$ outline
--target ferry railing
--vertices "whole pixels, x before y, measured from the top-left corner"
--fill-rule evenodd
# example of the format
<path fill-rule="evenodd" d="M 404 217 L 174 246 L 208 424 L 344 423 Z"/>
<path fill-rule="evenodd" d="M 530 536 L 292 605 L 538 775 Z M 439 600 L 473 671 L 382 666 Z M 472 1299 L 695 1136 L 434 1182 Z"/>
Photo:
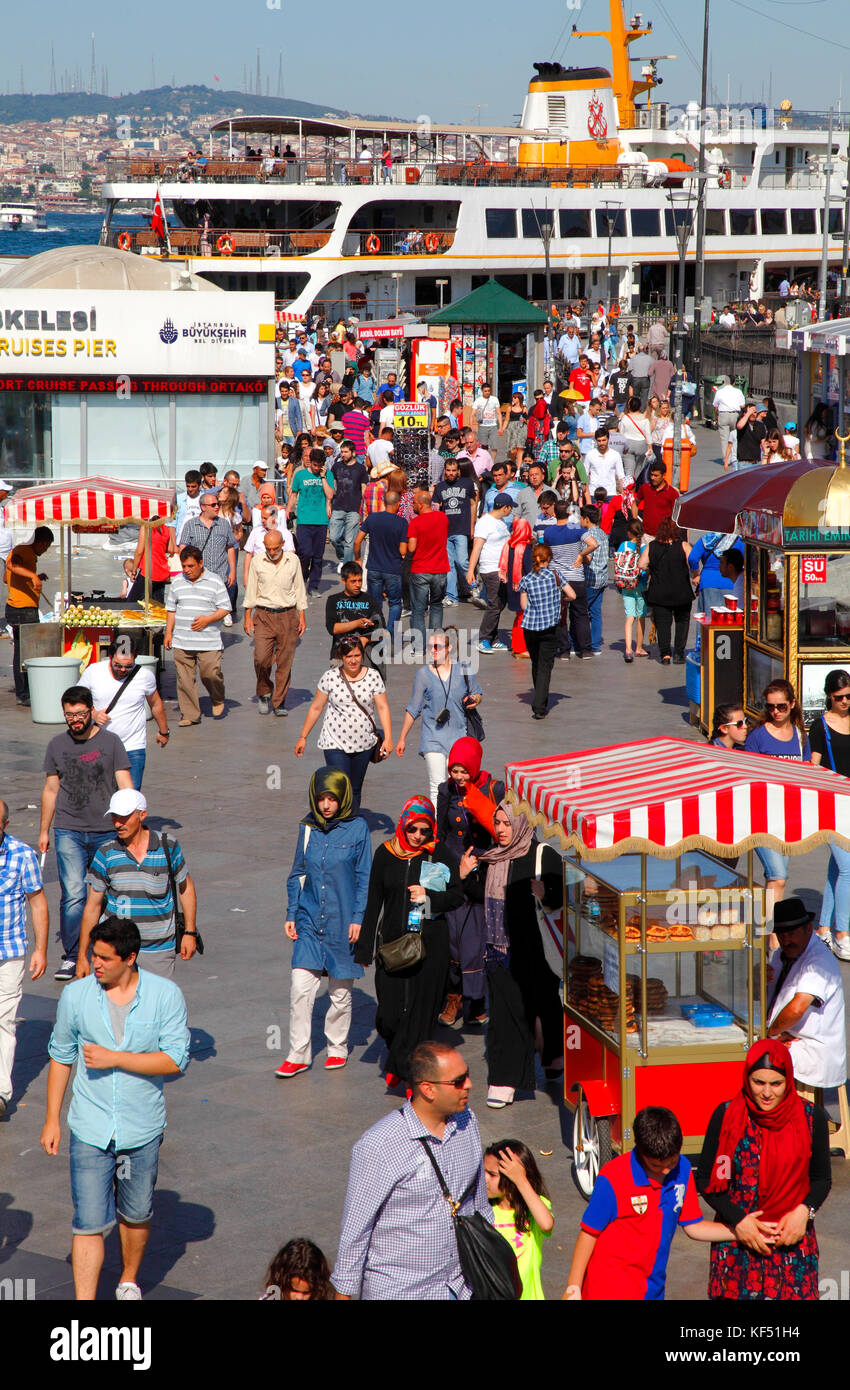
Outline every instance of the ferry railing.
<path fill-rule="evenodd" d="M 207 234 L 197 228 L 169 227 L 169 238 L 172 254 L 226 259 L 232 256 L 259 256 L 271 258 L 282 256 L 305 256 L 326 246 L 332 234 L 330 230 L 283 230 L 211 228 Z M 139 254 L 160 254 L 162 247 L 158 236 L 151 228 L 124 228 L 114 225 L 109 228 L 103 244 Z"/>
<path fill-rule="evenodd" d="M 397 256 L 429 256 L 445 254 L 452 247 L 455 235 L 454 230 L 422 230 L 417 228 L 410 230 L 390 229 L 355 230 L 346 232 L 343 238 L 343 255 L 348 257 Z"/>

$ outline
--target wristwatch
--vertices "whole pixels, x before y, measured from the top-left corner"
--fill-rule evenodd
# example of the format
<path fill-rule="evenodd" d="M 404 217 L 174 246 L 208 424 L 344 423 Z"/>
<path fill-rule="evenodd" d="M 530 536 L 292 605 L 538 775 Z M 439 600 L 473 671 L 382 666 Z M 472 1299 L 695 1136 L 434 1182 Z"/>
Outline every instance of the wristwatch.
<path fill-rule="evenodd" d="M 196 937 L 198 934 L 196 930 L 184 929 L 182 935 L 185 936 L 191 936 Z"/>
<path fill-rule="evenodd" d="M 808 1210 L 808 1223 L 809 1225 L 813 1224 L 815 1217 L 815 1208 L 809 1205 Z"/>

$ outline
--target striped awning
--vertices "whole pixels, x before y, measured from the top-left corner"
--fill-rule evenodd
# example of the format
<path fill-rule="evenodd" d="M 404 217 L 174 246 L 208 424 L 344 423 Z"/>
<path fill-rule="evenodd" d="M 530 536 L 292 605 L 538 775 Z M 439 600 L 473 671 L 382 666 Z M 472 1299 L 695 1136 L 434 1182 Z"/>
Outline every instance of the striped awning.
<path fill-rule="evenodd" d="M 136 524 L 170 516 L 176 495 L 174 489 L 127 482 L 107 477 L 94 476 L 81 479 L 63 481 L 22 489 L 16 493 L 10 505 L 11 519 L 21 525 L 32 525 L 69 522 L 84 524 L 112 521 Z"/>
<path fill-rule="evenodd" d="M 531 821 L 589 860 L 606 860 L 631 851 L 668 859 L 692 848 L 725 855 L 768 845 L 787 854 L 799 854 L 830 840 L 850 850 L 850 780 L 824 769 L 762 755 L 730 752 L 720 748 L 678 739 L 657 738 L 507 765 L 506 774 L 507 795 Z"/>

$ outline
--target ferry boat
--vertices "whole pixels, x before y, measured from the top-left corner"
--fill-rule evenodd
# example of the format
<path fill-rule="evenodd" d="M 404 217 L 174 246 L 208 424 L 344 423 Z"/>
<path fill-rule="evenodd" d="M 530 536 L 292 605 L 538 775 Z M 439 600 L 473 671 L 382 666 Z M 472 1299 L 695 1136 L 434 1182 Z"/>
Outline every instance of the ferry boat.
<path fill-rule="evenodd" d="M 22 228 L 46 228 L 46 215 L 44 210 L 40 205 L 33 203 L 15 203 L 5 202 L 0 204 L 0 230 L 16 230 Z"/>
<path fill-rule="evenodd" d="M 833 264 L 840 265 L 847 114 L 835 117 L 831 153 L 833 202 L 824 207 L 829 138 L 825 113 L 799 112 L 786 100 L 778 107 L 708 109 L 705 115 L 704 178 L 697 178 L 701 116 L 697 102 L 678 109 L 653 100 L 660 58 L 645 59 L 637 76 L 628 49 L 653 33 L 638 14 L 627 21 L 621 0 L 609 0 L 610 28 L 599 34 L 611 45 L 612 69 L 536 62 L 518 126 L 449 125 L 328 118 L 322 120 L 238 115 L 215 123 L 206 154 L 183 161 L 149 152 L 111 160 L 103 190 L 106 205 L 101 241 L 135 253 L 185 258 L 188 268 L 227 289 L 273 289 L 282 313 L 298 320 L 310 308 L 331 317 L 385 318 L 395 311 L 421 314 L 466 294 L 491 277 L 529 299 L 546 302 L 545 243 L 548 239 L 552 299 L 616 299 L 627 313 L 652 300 L 670 305 L 675 301 L 679 252 L 676 229 L 692 215 L 700 186 L 705 190 L 704 293 L 714 306 L 764 295 L 788 280 L 817 278 L 826 217 Z M 177 219 L 164 245 L 148 226 L 114 225 L 117 212 L 155 199 L 158 191 Z M 694 294 L 695 236 L 687 249 L 686 297 Z"/>

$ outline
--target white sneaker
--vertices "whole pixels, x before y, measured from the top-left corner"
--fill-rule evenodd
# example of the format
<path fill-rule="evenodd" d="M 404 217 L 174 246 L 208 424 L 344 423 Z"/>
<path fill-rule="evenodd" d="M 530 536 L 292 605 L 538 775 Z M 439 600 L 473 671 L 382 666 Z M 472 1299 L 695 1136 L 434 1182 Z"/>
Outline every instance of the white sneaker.
<path fill-rule="evenodd" d="M 487 1106 L 494 1109 L 504 1108 L 513 1102 L 515 1094 L 514 1088 L 510 1087 L 490 1086 L 488 1090 L 486 1102 Z"/>
<path fill-rule="evenodd" d="M 850 961 L 850 939 L 846 938 L 840 939 L 836 937 L 832 939 L 831 948 L 835 956 L 842 961 Z"/>
<path fill-rule="evenodd" d="M 118 1301 L 142 1301 L 142 1295 L 140 1287 L 135 1282 L 122 1282 L 117 1286 L 115 1296 Z"/>
<path fill-rule="evenodd" d="M 493 640 L 490 644 L 490 651 L 508 651 L 508 646 L 499 640 Z"/>
<path fill-rule="evenodd" d="M 457 600 L 450 598 L 443 598 L 443 607 L 450 606 L 457 606 Z"/>

